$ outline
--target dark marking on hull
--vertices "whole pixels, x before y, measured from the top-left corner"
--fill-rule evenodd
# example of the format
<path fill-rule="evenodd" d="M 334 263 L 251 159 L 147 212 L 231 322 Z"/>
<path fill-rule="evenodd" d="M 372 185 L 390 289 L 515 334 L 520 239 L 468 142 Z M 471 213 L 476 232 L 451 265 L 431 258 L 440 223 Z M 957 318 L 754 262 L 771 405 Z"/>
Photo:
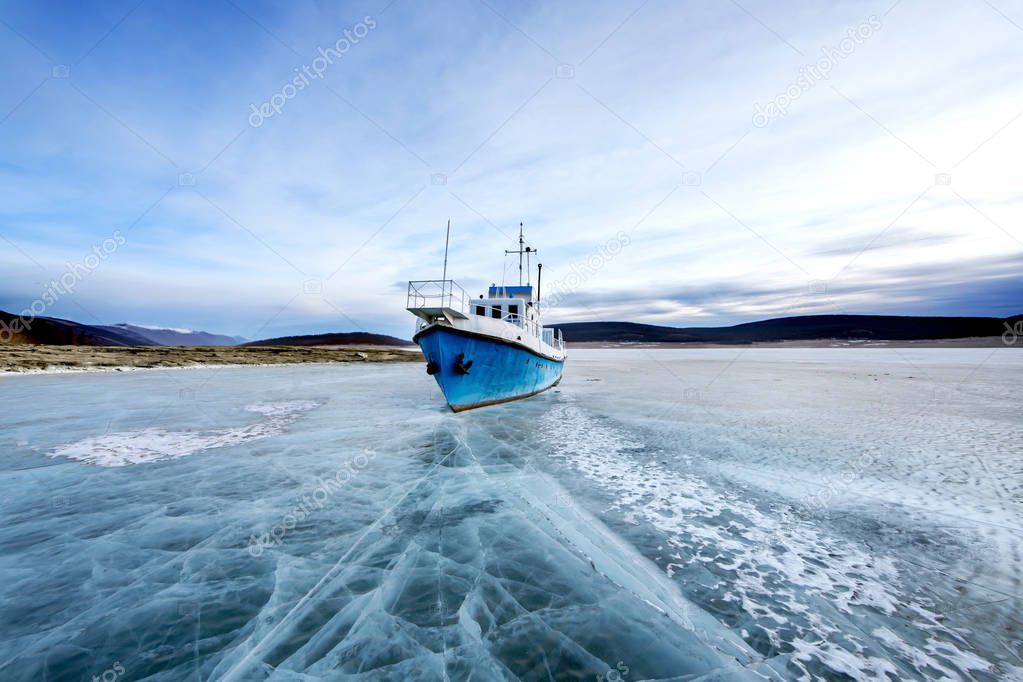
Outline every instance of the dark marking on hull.
<path fill-rule="evenodd" d="M 561 380 L 560 376 L 552 385 L 536 391 L 522 395 L 499 399 L 484 401 L 478 403 L 465 405 L 448 405 L 451 410 L 456 413 L 478 408 L 483 407 L 506 403 L 531 397 L 537 395 L 557 386 Z"/>

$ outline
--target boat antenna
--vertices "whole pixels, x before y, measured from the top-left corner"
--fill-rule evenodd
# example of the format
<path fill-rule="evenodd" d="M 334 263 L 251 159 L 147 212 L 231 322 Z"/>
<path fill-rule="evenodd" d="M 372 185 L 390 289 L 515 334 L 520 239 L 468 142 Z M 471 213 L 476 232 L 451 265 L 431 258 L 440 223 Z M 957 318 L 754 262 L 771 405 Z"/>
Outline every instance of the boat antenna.
<path fill-rule="evenodd" d="M 519 257 L 519 286 L 522 286 L 522 256 L 525 251 L 523 248 L 524 241 L 523 234 L 523 224 L 520 220 L 520 232 L 518 241 L 519 247 L 517 250 L 505 250 L 506 255 L 517 253 Z"/>
<path fill-rule="evenodd" d="M 536 299 L 537 308 L 539 308 L 540 300 L 540 290 L 542 271 L 542 263 L 538 263 L 538 279 Z"/>
<path fill-rule="evenodd" d="M 450 232 L 450 218 L 447 222 L 447 227 L 445 245 L 445 249 L 443 271 L 442 280 L 446 280 L 446 273 L 448 258 L 448 252 Z"/>
<path fill-rule="evenodd" d="M 531 254 L 538 254 L 538 250 L 524 245 L 523 228 L 523 223 L 520 221 L 520 232 L 518 242 L 519 248 L 516 250 L 505 250 L 505 255 L 518 254 L 519 258 L 519 286 L 523 285 L 523 253 L 526 257 L 526 269 L 527 284 L 530 283 L 531 266 L 529 260 Z"/>

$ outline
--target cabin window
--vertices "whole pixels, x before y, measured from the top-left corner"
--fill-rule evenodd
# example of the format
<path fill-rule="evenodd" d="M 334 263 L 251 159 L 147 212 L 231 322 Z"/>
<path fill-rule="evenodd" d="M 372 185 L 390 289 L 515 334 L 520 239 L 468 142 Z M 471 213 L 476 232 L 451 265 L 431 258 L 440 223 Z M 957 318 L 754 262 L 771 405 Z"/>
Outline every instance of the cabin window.
<path fill-rule="evenodd" d="M 508 312 L 511 317 L 517 318 L 519 313 L 519 308 L 517 304 L 512 304 L 508 306 Z"/>
<path fill-rule="evenodd" d="M 502 308 L 498 305 L 494 305 L 491 310 L 491 316 L 496 319 L 500 319 L 502 316 Z"/>
<path fill-rule="evenodd" d="M 475 314 L 479 316 L 485 316 L 485 306 L 481 305 L 477 305 L 476 307 L 475 305 Z"/>

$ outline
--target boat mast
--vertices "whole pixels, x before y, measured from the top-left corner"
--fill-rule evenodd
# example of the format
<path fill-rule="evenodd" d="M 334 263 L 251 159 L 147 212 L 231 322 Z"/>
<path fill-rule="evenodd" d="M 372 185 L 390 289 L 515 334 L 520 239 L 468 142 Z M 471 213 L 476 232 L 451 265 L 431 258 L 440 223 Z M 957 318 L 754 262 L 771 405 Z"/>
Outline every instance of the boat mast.
<path fill-rule="evenodd" d="M 527 283 L 530 274 L 528 260 L 530 254 L 537 254 L 538 250 L 524 245 L 523 228 L 523 223 L 520 221 L 520 233 L 518 241 L 519 245 L 518 250 L 505 250 L 505 255 L 518 254 L 519 258 L 519 286 L 523 285 L 523 256 L 525 253 L 527 260 Z"/>
<path fill-rule="evenodd" d="M 523 224 L 520 220 L 519 250 L 519 286 L 522 286 L 522 259 L 524 239 L 523 238 Z"/>

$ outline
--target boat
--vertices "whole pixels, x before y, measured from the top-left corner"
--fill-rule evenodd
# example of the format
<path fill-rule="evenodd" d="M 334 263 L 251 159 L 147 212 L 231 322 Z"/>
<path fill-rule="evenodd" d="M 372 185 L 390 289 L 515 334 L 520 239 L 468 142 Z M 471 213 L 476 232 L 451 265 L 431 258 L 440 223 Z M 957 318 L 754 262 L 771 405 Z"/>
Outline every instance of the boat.
<path fill-rule="evenodd" d="M 416 280 L 408 282 L 406 309 L 418 318 L 413 340 L 422 350 L 426 363 L 426 372 L 435 379 L 450 409 L 457 412 L 531 397 L 558 385 L 562 377 L 566 354 L 562 332 L 542 326 L 540 312 L 540 280 L 543 264 L 537 264 L 537 285 L 535 291 L 531 283 L 529 259 L 539 251 L 526 245 L 520 223 L 518 250 L 505 250 L 506 255 L 517 254 L 519 259 L 519 284 L 514 286 L 492 284 L 478 299 L 470 299 L 463 288 L 454 281 L 447 279 L 447 242 L 446 238 L 443 278 L 439 280 Z M 523 284 L 523 256 L 527 260 Z"/>

